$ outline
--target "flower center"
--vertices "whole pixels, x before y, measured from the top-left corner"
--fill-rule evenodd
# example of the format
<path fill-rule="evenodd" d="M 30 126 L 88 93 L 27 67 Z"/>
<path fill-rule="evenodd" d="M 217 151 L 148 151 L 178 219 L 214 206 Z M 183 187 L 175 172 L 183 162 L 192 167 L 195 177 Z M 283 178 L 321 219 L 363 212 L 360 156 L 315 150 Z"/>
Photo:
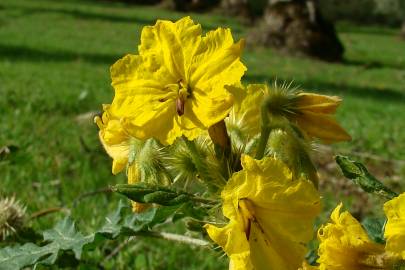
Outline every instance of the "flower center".
<path fill-rule="evenodd" d="M 170 84 L 166 86 L 166 89 L 170 90 L 174 92 L 176 96 L 176 111 L 179 116 L 181 116 L 184 114 L 185 104 L 187 97 L 189 97 L 191 93 L 191 91 L 187 84 L 182 81 L 184 80 L 179 80 L 178 83 L 174 84 Z"/>

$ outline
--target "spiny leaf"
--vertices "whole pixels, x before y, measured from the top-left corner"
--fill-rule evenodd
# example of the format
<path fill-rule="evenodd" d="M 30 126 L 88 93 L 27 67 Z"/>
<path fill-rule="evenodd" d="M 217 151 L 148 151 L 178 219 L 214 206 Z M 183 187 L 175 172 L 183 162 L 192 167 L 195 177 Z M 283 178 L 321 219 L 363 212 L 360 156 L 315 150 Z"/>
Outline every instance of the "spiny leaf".
<path fill-rule="evenodd" d="M 11 270 L 20 269 L 26 266 L 32 265 L 37 262 L 43 257 L 48 255 L 48 251 L 44 248 L 42 248 L 36 245 L 31 243 L 27 243 L 22 246 L 21 245 L 17 245 L 13 247 L 6 247 L 0 250 L 0 270 Z"/>
<path fill-rule="evenodd" d="M 101 244 L 107 239 L 114 239 L 120 236 L 146 235 L 153 226 L 157 224 L 165 221 L 172 216 L 187 216 L 188 207 L 182 204 L 168 207 L 153 207 L 143 213 L 126 215 L 128 208 L 121 201 L 116 210 L 107 216 L 105 222 L 98 231 L 86 236 L 76 230 L 74 221 L 68 217 L 57 223 L 54 228 L 43 232 L 43 237 L 45 244 L 41 246 L 31 243 L 11 247 L 7 247 L 0 249 L 0 270 L 14 270 L 35 265 L 51 265 L 57 262 L 58 257 L 63 256 L 64 252 L 69 251 L 73 252 L 77 260 L 81 259 L 82 252 L 96 247 Z"/>
<path fill-rule="evenodd" d="M 74 222 L 71 218 L 67 217 L 61 221 L 52 229 L 43 232 L 43 236 L 44 240 L 51 243 L 47 245 L 52 250 L 72 250 L 75 255 L 75 259 L 80 259 L 82 251 L 84 245 L 94 240 L 91 235 L 86 237 L 81 233 L 76 231 Z M 55 258 L 51 260 L 52 264 L 57 257 L 57 253 L 52 254 Z"/>
<path fill-rule="evenodd" d="M 387 199 L 391 199 L 399 195 L 392 191 L 388 188 L 372 175 L 368 171 L 366 167 L 362 164 L 351 160 L 347 157 L 343 156 L 336 156 L 336 162 L 340 167 L 345 177 L 351 180 L 365 191 L 368 193 L 374 193 L 386 197 Z"/>
<path fill-rule="evenodd" d="M 108 238 L 115 238 L 119 234 L 120 228 L 119 222 L 121 222 L 123 209 L 124 209 L 128 206 L 120 200 L 119 204 L 115 211 L 109 214 L 105 217 L 105 222 L 104 224 L 98 232 L 100 234 Z"/>
<path fill-rule="evenodd" d="M 58 256 L 60 251 L 72 250 L 75 254 L 75 258 L 78 259 L 81 257 L 82 250 L 85 245 L 93 241 L 93 236 L 84 237 L 81 233 L 76 231 L 74 223 L 70 218 L 65 218 L 57 224 L 54 228 L 43 233 L 44 240 L 50 242 L 46 245 L 40 246 L 30 243 L 24 244 L 23 246 L 7 247 L 0 250 L 0 269 L 3 270 L 20 269 L 27 266 L 37 264 L 54 264 Z"/>

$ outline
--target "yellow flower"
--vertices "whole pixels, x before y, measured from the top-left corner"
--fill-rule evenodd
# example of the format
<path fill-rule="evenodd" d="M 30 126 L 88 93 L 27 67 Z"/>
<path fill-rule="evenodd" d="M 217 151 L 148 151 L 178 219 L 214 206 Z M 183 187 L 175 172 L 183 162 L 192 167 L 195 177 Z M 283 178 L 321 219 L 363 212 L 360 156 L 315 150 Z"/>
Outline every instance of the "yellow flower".
<path fill-rule="evenodd" d="M 386 223 L 384 235 L 386 239 L 386 250 L 391 254 L 404 260 L 405 260 L 405 192 L 399 196 L 389 201 L 384 204 L 384 211 L 387 217 L 387 223 Z"/>
<path fill-rule="evenodd" d="M 221 194 L 223 202 L 223 212 L 230 222 L 222 228 L 207 224 L 205 227 L 210 237 L 223 248 L 230 258 L 230 270 L 266 270 L 270 269 L 285 270 L 297 270 L 302 264 L 306 251 L 306 244 L 312 237 L 313 222 L 320 210 L 320 196 L 310 181 L 306 180 L 293 181 L 291 171 L 281 161 L 271 158 L 265 158 L 261 160 L 255 160 L 245 154 L 242 158 L 243 170 L 234 174 L 225 187 Z"/>
<path fill-rule="evenodd" d="M 102 117 L 96 116 L 94 120 L 100 129 L 99 133 L 99 137 L 102 144 L 104 148 L 110 157 L 113 158 L 112 173 L 116 174 L 123 170 L 127 166 L 130 147 L 130 137 L 123 128 L 121 124 L 121 121 L 116 118 L 112 117 L 109 111 L 110 105 L 103 105 L 103 112 Z"/>
<path fill-rule="evenodd" d="M 341 101 L 339 97 L 314 94 L 310 93 L 299 93 L 293 106 L 293 112 L 290 116 L 289 119 L 297 124 L 308 136 L 312 138 L 314 137 L 319 139 L 326 143 L 330 143 L 342 141 L 347 141 L 352 140 L 350 136 L 334 119 L 331 115 L 334 114 Z"/>
<path fill-rule="evenodd" d="M 230 29 L 219 28 L 209 32 L 202 38 L 201 33 L 201 26 L 193 22 L 188 16 L 176 22 L 158 20 L 154 26 L 148 26 L 143 28 L 141 36 L 141 43 L 139 47 L 139 55 L 128 55 L 116 62 L 111 68 L 112 84 L 115 90 L 115 96 L 111 106 L 111 112 L 118 117 L 124 119 L 125 127 L 132 136 L 141 139 L 153 137 L 165 144 L 170 144 L 178 137 L 183 135 L 192 140 L 212 125 L 224 119 L 230 111 L 233 101 L 232 95 L 225 89 L 225 85 L 229 85 L 239 82 L 246 69 L 239 59 L 243 48 L 243 41 L 234 44 Z"/>
<path fill-rule="evenodd" d="M 241 135 L 239 136 L 247 137 L 247 140 L 252 139 L 260 133 L 261 127 L 261 120 L 260 116 L 261 106 L 264 96 L 267 91 L 267 86 L 263 84 L 250 84 L 246 87 L 240 84 L 227 87 L 234 97 L 234 104 L 228 118 L 226 118 L 226 123 L 229 130 L 235 130 Z"/>
<path fill-rule="evenodd" d="M 366 232 L 358 221 L 348 212 L 341 213 L 342 203 L 331 213 L 331 222 L 321 228 L 318 232 L 318 236 L 320 243 L 318 251 L 319 257 L 318 261 L 320 270 L 354 270 L 391 269 L 392 265 L 389 259 L 385 254 L 383 245 L 372 242 L 369 238 Z"/>

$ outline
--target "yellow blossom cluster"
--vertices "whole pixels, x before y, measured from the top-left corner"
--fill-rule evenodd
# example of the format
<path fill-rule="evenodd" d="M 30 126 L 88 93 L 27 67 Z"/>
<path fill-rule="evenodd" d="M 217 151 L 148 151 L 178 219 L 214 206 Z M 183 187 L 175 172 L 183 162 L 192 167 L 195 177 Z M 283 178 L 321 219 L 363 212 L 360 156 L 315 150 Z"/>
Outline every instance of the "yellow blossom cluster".
<path fill-rule="evenodd" d="M 126 168 L 129 184 L 140 182 L 145 175 L 138 155 L 147 141 L 161 148 L 169 147 L 175 153 L 181 151 L 175 146 L 181 137 L 186 145 L 201 138 L 205 142 L 210 136 L 214 145 L 224 148 L 229 147 L 228 152 L 216 152 L 219 166 L 224 166 L 229 176 L 221 187 L 220 197 L 223 217 L 211 217 L 204 227 L 210 238 L 219 245 L 230 258 L 229 270 L 292 270 L 317 268 L 304 263 L 308 243 L 313 237 L 314 222 L 321 210 L 321 197 L 312 180 L 317 177 L 304 144 L 316 140 L 328 143 L 351 140 L 349 134 L 334 120 L 333 115 L 342 100 L 337 97 L 290 91 L 286 88 L 261 84 L 242 85 L 241 79 L 247 69 L 240 59 L 245 41 L 234 42 L 230 29 L 220 28 L 202 34 L 201 26 L 193 22 L 189 16 L 175 22 L 158 20 L 155 25 L 143 27 L 137 55 L 126 55 L 111 67 L 112 85 L 116 93 L 110 105 L 104 105 L 102 116 L 94 118 L 100 130 L 99 137 L 107 153 L 112 157 L 114 175 Z M 392 262 L 392 258 L 405 259 L 405 195 L 384 204 L 388 220 L 385 232 L 386 246 L 372 242 L 357 221 L 348 212 L 340 213 L 341 205 L 332 213 L 331 222 L 319 229 L 319 269 L 334 269 L 359 270 L 375 264 L 385 265 Z M 296 156 L 294 151 L 279 155 L 279 148 L 267 143 L 273 129 L 288 133 L 287 140 L 296 140 L 304 153 Z M 198 181 L 213 181 L 214 172 L 208 168 L 212 161 L 204 156 L 194 145 L 191 149 L 191 164 L 199 171 L 196 177 Z M 142 211 L 146 205 L 134 204 L 135 211 Z M 234 147 L 242 150 L 243 154 L 235 154 Z M 188 161 L 187 154 L 177 154 Z M 315 174 L 312 178 L 300 171 Z M 281 147 L 286 144 L 281 140 Z"/>

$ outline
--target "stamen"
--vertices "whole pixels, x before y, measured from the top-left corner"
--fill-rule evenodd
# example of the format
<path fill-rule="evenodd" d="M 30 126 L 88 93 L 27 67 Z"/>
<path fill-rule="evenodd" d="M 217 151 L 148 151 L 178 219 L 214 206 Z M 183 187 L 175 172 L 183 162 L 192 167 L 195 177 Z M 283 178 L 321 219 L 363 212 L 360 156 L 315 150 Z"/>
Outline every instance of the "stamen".
<path fill-rule="evenodd" d="M 181 116 L 184 114 L 185 101 L 184 100 L 182 97 L 178 97 L 176 100 L 176 110 L 178 115 Z"/>
<path fill-rule="evenodd" d="M 184 88 L 180 88 L 178 93 L 178 97 L 176 100 L 176 110 L 179 116 L 182 116 L 184 113 L 184 109 L 186 100 L 188 96 L 188 94 L 187 89 L 183 87 Z"/>
<path fill-rule="evenodd" d="M 251 225 L 252 222 L 251 219 L 248 219 L 246 231 L 245 232 L 247 240 L 249 240 L 250 237 Z"/>
<path fill-rule="evenodd" d="M 256 221 L 254 214 L 253 206 L 249 200 L 246 199 L 242 199 L 239 201 L 238 208 L 241 213 L 242 217 L 244 221 L 245 233 L 247 240 L 249 240 L 250 236 L 251 229 L 252 223 Z"/>

